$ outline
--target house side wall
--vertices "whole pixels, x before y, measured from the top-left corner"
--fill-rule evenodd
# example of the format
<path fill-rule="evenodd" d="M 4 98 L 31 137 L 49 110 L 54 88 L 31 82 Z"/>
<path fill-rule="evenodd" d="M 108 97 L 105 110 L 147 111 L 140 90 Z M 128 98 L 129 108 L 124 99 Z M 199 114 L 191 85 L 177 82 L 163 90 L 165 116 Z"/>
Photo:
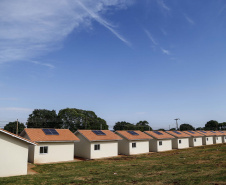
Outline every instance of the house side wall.
<path fill-rule="evenodd" d="M 204 136 L 202 140 L 203 140 L 203 145 L 209 145 L 213 144 L 213 137 L 211 136 Z M 208 138 L 208 142 L 207 140 Z"/>
<path fill-rule="evenodd" d="M 34 157 L 35 151 L 34 153 L 35 147 L 34 145 L 29 145 L 28 156 L 28 162 L 33 163 L 34 163 Z"/>
<path fill-rule="evenodd" d="M 74 159 L 74 142 L 51 142 L 45 142 L 41 143 L 38 143 L 38 146 L 35 146 L 34 153 L 34 163 L 49 163 L 54 162 L 69 161 Z M 48 146 L 48 153 L 46 154 L 40 154 L 40 147 L 42 146 Z"/>
<path fill-rule="evenodd" d="M 27 170 L 28 150 L 28 145 L 30 145 L 26 143 L 10 136 L 6 134 L 0 132 L 0 149 L 1 147 L 0 154 L 0 177 L 13 176 L 21 175 L 25 175 L 27 174 Z"/>
<path fill-rule="evenodd" d="M 168 140 L 158 140 L 157 143 L 157 152 L 166 151 L 172 150 L 172 140 L 170 139 Z M 159 145 L 159 142 L 162 142 L 162 145 Z"/>
<path fill-rule="evenodd" d="M 123 140 L 119 140 L 118 143 L 118 153 L 120 154 L 129 155 L 129 144 L 128 139 L 127 141 L 124 137 Z"/>
<path fill-rule="evenodd" d="M 190 137 L 189 140 L 189 145 L 190 147 L 201 146 L 203 145 L 202 142 L 203 144 L 202 137 Z M 195 140 L 196 138 L 196 142 Z"/>
<path fill-rule="evenodd" d="M 149 142 L 149 151 L 152 152 L 158 152 L 157 144 L 157 140 L 155 139 L 151 139 Z"/>
<path fill-rule="evenodd" d="M 129 143 L 129 147 L 130 155 L 133 154 L 137 154 L 148 153 L 149 151 L 149 140 L 145 141 L 130 141 Z M 134 148 L 132 148 L 132 143 L 136 143 L 136 147 Z"/>
<path fill-rule="evenodd" d="M 178 139 L 177 138 L 173 138 L 172 141 L 172 148 L 174 149 L 178 149 Z"/>
<path fill-rule="evenodd" d="M 80 140 L 79 142 L 75 142 L 74 145 L 74 155 L 77 157 L 81 157 L 86 159 L 90 159 L 90 155 L 91 153 L 90 149 L 91 147 L 91 143 L 79 133 L 76 134 L 76 135 Z"/>
<path fill-rule="evenodd" d="M 97 142 L 91 142 L 91 154 L 90 159 L 96 159 L 100 158 L 111 157 L 118 156 L 118 141 L 99 141 Z M 100 150 L 94 150 L 94 145 L 96 144 L 100 144 Z"/>
<path fill-rule="evenodd" d="M 222 143 L 222 137 L 220 136 L 214 136 L 213 139 L 214 144 L 217 144 Z"/>
<path fill-rule="evenodd" d="M 222 136 L 222 142 L 225 143 L 226 141 L 226 136 Z"/>
<path fill-rule="evenodd" d="M 178 149 L 189 148 L 189 138 L 178 138 Z M 179 143 L 179 140 L 181 140 L 181 143 Z"/>

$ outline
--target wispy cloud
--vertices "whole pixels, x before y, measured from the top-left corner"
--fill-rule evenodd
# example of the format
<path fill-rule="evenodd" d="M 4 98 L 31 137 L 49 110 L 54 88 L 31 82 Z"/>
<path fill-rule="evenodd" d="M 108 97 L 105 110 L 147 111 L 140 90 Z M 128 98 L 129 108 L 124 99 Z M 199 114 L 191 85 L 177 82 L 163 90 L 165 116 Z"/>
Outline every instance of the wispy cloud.
<path fill-rule="evenodd" d="M 115 9 L 124 8 L 130 4 L 130 0 L 83 0 L 82 3 L 77 0 L 63 0 L 65 1 L 57 0 L 35 0 L 31 1 L 23 0 L 18 1 L 10 0 L 0 0 L 0 63 L 14 61 L 26 61 L 30 60 L 35 61 L 35 57 L 39 56 L 62 47 L 63 40 L 73 31 L 77 29 L 81 30 L 81 28 L 90 28 L 92 20 L 96 20 L 103 26 L 109 30 L 119 39 L 125 44 L 130 45 L 130 43 L 120 34 L 116 30 L 113 25 L 108 22 L 101 17 L 100 14 L 106 11 L 110 8 L 117 8 Z M 51 68 L 52 66 L 48 64 L 41 64 Z M 35 63 L 40 65 L 41 62 Z"/>
<path fill-rule="evenodd" d="M 172 53 L 170 51 L 165 49 L 161 48 L 162 52 L 167 55 L 170 55 Z"/>
<path fill-rule="evenodd" d="M 152 42 L 154 45 L 158 45 L 158 44 L 155 40 L 151 34 L 148 30 L 144 29 L 144 31 L 148 37 Z"/>
<path fill-rule="evenodd" d="M 160 6 L 162 8 L 165 10 L 170 11 L 170 9 L 165 3 L 163 0 L 157 0 L 157 2 Z"/>
<path fill-rule="evenodd" d="M 40 62 L 36 61 L 31 61 L 31 63 L 33 63 L 37 65 L 40 65 L 51 68 L 51 69 L 55 68 L 55 66 L 51 64 L 47 63 Z"/>
<path fill-rule="evenodd" d="M 194 25 L 195 23 L 190 17 L 185 14 L 184 15 L 185 19 L 191 24 Z"/>
<path fill-rule="evenodd" d="M 29 108 L 15 107 L 0 107 L 0 111 L 9 111 L 24 112 L 31 112 L 34 110 Z"/>

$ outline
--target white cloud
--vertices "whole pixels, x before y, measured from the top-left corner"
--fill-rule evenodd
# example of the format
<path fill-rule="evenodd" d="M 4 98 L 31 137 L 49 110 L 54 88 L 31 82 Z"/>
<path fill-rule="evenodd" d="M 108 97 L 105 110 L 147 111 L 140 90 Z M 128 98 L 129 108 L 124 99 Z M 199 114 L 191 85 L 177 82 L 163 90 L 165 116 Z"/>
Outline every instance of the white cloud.
<path fill-rule="evenodd" d="M 165 49 L 161 48 L 162 52 L 167 55 L 170 55 L 171 54 L 170 51 Z"/>
<path fill-rule="evenodd" d="M 37 65 L 40 65 L 48 67 L 52 69 L 56 67 L 55 66 L 51 64 L 47 63 L 44 63 L 36 61 L 30 61 L 33 63 Z"/>
<path fill-rule="evenodd" d="M 148 30 L 144 29 L 145 32 L 148 37 L 153 43 L 154 45 L 158 45 L 158 44 L 155 40 L 151 34 Z"/>
<path fill-rule="evenodd" d="M 102 25 L 113 33 L 120 40 L 128 45 L 131 45 L 123 36 L 118 33 L 112 24 L 103 19 L 100 15 L 101 14 L 111 8 L 119 9 L 124 8 L 130 4 L 131 0 L 83 0 L 82 3 L 78 0 L 34 0 L 22 0 L 18 1 L 10 0 L 1 0 L 0 3 L 0 63 L 12 61 L 24 61 L 33 60 L 36 56 L 40 56 L 46 53 L 60 48 L 64 39 L 73 31 L 79 28 L 90 28 L 92 19 L 97 21 Z"/>
<path fill-rule="evenodd" d="M 170 8 L 165 4 L 163 0 L 157 0 L 157 2 L 160 6 L 162 8 L 168 11 L 170 11 Z"/>
<path fill-rule="evenodd" d="M 190 17 L 185 14 L 184 13 L 185 18 L 190 24 L 194 25 L 195 23 Z"/>

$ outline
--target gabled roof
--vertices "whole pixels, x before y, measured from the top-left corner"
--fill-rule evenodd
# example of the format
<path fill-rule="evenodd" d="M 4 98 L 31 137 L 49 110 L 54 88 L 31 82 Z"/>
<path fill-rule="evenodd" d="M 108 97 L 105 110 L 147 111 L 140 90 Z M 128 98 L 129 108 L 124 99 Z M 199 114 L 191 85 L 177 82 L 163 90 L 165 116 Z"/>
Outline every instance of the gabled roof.
<path fill-rule="evenodd" d="M 133 135 L 131 134 L 127 131 L 123 130 L 124 131 L 116 131 L 116 133 L 117 133 L 121 136 L 129 140 L 148 140 L 153 139 L 152 137 L 146 134 L 145 133 L 138 130 L 133 131 L 139 135 Z"/>
<path fill-rule="evenodd" d="M 182 131 L 185 133 L 194 137 L 196 137 L 203 136 L 203 135 L 196 131 Z"/>
<path fill-rule="evenodd" d="M 212 132 L 209 131 L 199 130 L 197 132 L 205 136 L 215 136 L 216 134 Z"/>
<path fill-rule="evenodd" d="M 151 136 L 156 139 L 170 139 L 175 138 L 175 137 L 163 131 L 156 131 L 158 132 L 154 131 L 145 131 L 145 133 Z M 158 134 L 159 133 L 161 134 Z"/>
<path fill-rule="evenodd" d="M 25 136 L 27 133 L 27 135 L 30 139 L 31 140 L 37 142 L 66 142 L 79 141 L 79 139 L 68 129 L 54 129 L 60 134 L 58 135 L 46 135 L 42 129 L 40 128 L 26 128 L 21 134 L 21 136 Z"/>
<path fill-rule="evenodd" d="M 109 130 L 100 130 L 106 135 L 97 135 L 91 130 L 78 130 L 74 133 L 76 134 L 80 133 L 82 135 L 87 139 L 90 141 L 107 141 L 122 140 L 122 138 L 118 136 L 118 135 L 113 132 Z"/>
<path fill-rule="evenodd" d="M 165 131 L 168 133 L 176 137 L 177 138 L 182 138 L 191 137 L 191 136 L 181 131 Z"/>
<path fill-rule="evenodd" d="M 208 133 L 212 134 L 214 136 L 221 136 L 226 134 L 219 131 L 208 131 Z"/>
<path fill-rule="evenodd" d="M 226 135 L 226 131 L 220 130 L 222 131 L 216 131 L 219 135 L 223 136 Z"/>
<path fill-rule="evenodd" d="M 4 133 L 10 136 L 25 142 L 33 145 L 36 145 L 36 143 L 31 141 L 32 140 L 29 140 L 17 135 L 5 130 L 0 128 L 0 132 Z"/>

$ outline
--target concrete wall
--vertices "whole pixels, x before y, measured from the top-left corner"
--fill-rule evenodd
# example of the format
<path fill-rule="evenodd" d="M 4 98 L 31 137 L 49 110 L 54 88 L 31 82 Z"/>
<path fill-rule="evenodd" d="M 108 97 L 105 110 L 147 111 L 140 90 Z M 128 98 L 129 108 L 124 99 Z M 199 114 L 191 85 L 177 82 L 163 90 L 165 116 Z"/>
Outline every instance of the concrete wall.
<path fill-rule="evenodd" d="M 172 145 L 173 149 L 178 149 L 189 148 L 189 138 L 174 138 L 172 141 Z M 181 140 L 181 143 L 178 142 Z"/>
<path fill-rule="evenodd" d="M 28 144 L 18 139 L 12 137 L 6 134 L 0 132 L 0 177 L 13 176 L 22 175 L 26 175 L 27 173 L 27 169 L 28 151 Z"/>
<path fill-rule="evenodd" d="M 149 146 L 149 151 L 153 152 L 157 152 L 166 151 L 172 150 L 172 140 L 170 139 L 166 140 L 162 140 L 152 139 L 151 141 L 150 139 Z M 159 145 L 160 142 L 162 142 L 162 145 Z"/>
<path fill-rule="evenodd" d="M 157 145 L 158 143 L 156 139 L 151 139 L 149 142 L 149 151 L 152 152 L 158 152 L 158 148 Z"/>
<path fill-rule="evenodd" d="M 80 142 L 75 142 L 74 145 L 74 155 L 77 157 L 81 157 L 86 159 L 90 159 L 91 157 L 91 143 L 85 138 L 80 134 L 79 133 L 75 135 L 80 139 Z"/>
<path fill-rule="evenodd" d="M 35 146 L 34 149 L 34 159 L 33 163 L 49 163 L 54 162 L 69 161 L 74 159 L 74 142 L 45 142 L 41 143 L 38 143 L 38 146 Z M 42 147 L 43 146 L 48 146 L 48 153 L 46 154 L 40 154 L 40 147 Z"/>
<path fill-rule="evenodd" d="M 129 150 L 129 144 L 128 140 L 124 139 L 123 140 L 119 140 L 118 143 L 118 152 L 119 154 L 130 155 Z"/>
<path fill-rule="evenodd" d="M 147 141 L 143 141 L 137 140 L 139 141 L 129 141 L 129 153 L 130 155 L 135 154 L 149 153 L 149 140 Z M 134 148 L 132 147 L 132 143 L 136 143 L 136 147 Z"/>
<path fill-rule="evenodd" d="M 213 144 L 213 136 L 204 136 L 202 137 L 203 145 L 209 145 Z"/>
<path fill-rule="evenodd" d="M 222 143 L 222 136 L 214 136 L 213 138 L 213 142 L 214 144 L 218 144 Z"/>
<path fill-rule="evenodd" d="M 190 147 L 201 146 L 203 145 L 202 141 L 202 137 L 190 137 L 189 140 L 189 145 Z"/>
<path fill-rule="evenodd" d="M 222 136 L 222 142 L 225 143 L 226 143 L 226 136 Z"/>

